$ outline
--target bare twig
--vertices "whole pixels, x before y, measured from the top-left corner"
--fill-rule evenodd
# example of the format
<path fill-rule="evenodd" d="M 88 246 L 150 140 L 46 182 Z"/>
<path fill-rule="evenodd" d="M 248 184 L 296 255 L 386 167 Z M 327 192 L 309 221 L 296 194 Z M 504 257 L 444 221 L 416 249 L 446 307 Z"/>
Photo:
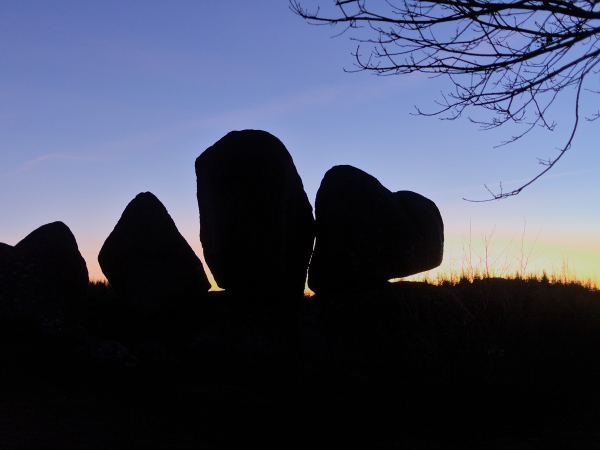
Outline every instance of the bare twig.
<path fill-rule="evenodd" d="M 555 159 L 539 160 L 546 167 L 528 182 L 511 191 L 489 192 L 491 197 L 480 201 L 498 200 L 516 195 L 550 170 L 571 147 L 579 122 L 579 102 L 584 81 L 600 60 L 600 2 L 593 0 L 390 0 L 382 3 L 371 0 L 334 0 L 332 15 L 327 15 L 319 9 L 312 12 L 302 6 L 298 0 L 290 0 L 290 9 L 313 24 L 344 25 L 347 31 L 355 32 L 351 38 L 359 43 L 354 54 L 356 71 L 367 71 L 384 76 L 420 72 L 438 76 L 449 76 L 455 89 L 442 95 L 438 110 L 427 112 L 417 108 L 417 115 L 438 116 L 445 120 L 456 120 L 472 107 L 483 108 L 491 113 L 491 119 L 468 117 L 483 129 L 497 128 L 509 122 L 525 125 L 525 130 L 500 145 L 517 141 L 538 126 L 554 131 L 556 123 L 549 119 L 548 112 L 559 94 L 569 88 L 575 88 L 574 122 L 569 138 Z M 361 45 L 372 47 L 365 57 L 360 53 Z M 594 120 L 600 117 L 599 111 L 587 119 Z M 321 3 L 325 0 L 312 0 Z"/>

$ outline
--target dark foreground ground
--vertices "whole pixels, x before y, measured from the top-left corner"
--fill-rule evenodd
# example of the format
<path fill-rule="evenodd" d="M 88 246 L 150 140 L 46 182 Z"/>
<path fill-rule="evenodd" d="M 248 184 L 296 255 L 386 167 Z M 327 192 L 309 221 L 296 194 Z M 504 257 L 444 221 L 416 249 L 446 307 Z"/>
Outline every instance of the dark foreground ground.
<path fill-rule="evenodd" d="M 0 335 L 0 449 L 110 449 L 343 448 L 418 449 L 473 448 L 492 449 L 600 449 L 600 294 L 577 285 L 552 285 L 535 281 L 491 279 L 444 288 L 416 283 L 401 283 L 364 294 L 289 300 L 259 297 L 241 299 L 227 297 L 226 293 L 213 293 L 201 304 L 193 304 L 184 311 L 164 311 L 159 315 L 130 311 L 106 285 L 91 285 L 75 313 L 51 319 L 3 317 Z"/>

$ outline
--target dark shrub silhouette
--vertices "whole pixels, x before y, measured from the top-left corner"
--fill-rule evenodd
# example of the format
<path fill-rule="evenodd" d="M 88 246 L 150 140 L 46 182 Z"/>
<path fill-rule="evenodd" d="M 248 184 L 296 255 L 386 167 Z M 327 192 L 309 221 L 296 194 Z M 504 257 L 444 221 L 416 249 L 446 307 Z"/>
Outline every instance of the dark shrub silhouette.
<path fill-rule="evenodd" d="M 247 293 L 259 288 L 278 295 L 302 295 L 314 238 L 312 209 L 292 159 L 284 145 L 275 137 L 267 132 L 256 130 L 232 131 L 201 154 L 196 160 L 197 194 L 200 216 L 200 235 L 206 261 L 219 286 L 232 292 Z"/>
<path fill-rule="evenodd" d="M 345 165 L 334 167 L 327 172 L 318 191 L 315 205 L 316 223 L 316 243 L 309 270 L 308 285 L 316 293 L 345 292 L 382 286 L 390 279 L 403 277 L 436 267 L 441 263 L 443 251 L 443 222 L 435 204 L 421 195 L 408 191 L 393 193 L 387 189 L 374 177 L 352 166 Z"/>
<path fill-rule="evenodd" d="M 181 311 L 191 319 L 179 323 L 177 340 L 164 333 L 139 334 L 122 310 L 123 304 L 109 285 L 91 282 L 84 296 L 75 300 L 84 307 L 72 321 L 35 329 L 3 323 L 0 329 L 0 382 L 2 386 L 0 440 L 5 448 L 44 448 L 53 435 L 74 443 L 66 448 L 136 448 L 141 442 L 149 448 L 312 448 L 326 446 L 333 448 L 447 448 L 449 441 L 452 448 L 596 448 L 600 392 L 598 388 L 600 336 L 600 293 L 575 285 L 558 285 L 531 280 L 486 279 L 441 287 L 409 282 L 387 284 L 384 288 L 352 293 L 286 298 L 269 308 L 255 308 L 256 292 L 244 297 L 226 292 L 208 292 L 201 313 L 208 317 L 200 327 L 192 309 Z M 170 319 L 165 315 L 157 315 L 165 326 Z"/>

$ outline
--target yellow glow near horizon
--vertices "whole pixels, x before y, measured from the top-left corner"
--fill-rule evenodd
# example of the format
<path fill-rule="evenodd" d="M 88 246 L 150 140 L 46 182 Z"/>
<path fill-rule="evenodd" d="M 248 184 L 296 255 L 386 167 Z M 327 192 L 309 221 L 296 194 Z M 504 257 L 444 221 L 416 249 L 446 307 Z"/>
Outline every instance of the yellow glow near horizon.
<path fill-rule="evenodd" d="M 600 272 L 600 243 L 584 243 L 575 239 L 570 243 L 563 239 L 558 239 L 552 241 L 532 238 L 521 240 L 499 237 L 488 242 L 486 254 L 485 239 L 478 237 L 470 240 L 457 236 L 447 236 L 443 262 L 438 268 L 406 278 L 410 280 L 421 279 L 425 276 L 435 279 L 438 275 L 447 275 L 460 276 L 461 271 L 477 271 L 481 274 L 485 273 L 487 268 L 491 276 L 511 276 L 518 272 L 540 276 L 544 270 L 550 276 L 551 274 L 572 280 L 590 280 L 597 285 Z M 97 254 L 81 251 L 87 264 L 91 281 L 105 281 L 106 279 L 97 262 Z M 211 272 L 207 271 L 207 276 L 211 285 L 210 291 L 220 291 Z M 315 295 L 305 284 L 305 295 Z"/>
<path fill-rule="evenodd" d="M 541 276 L 544 271 L 550 277 L 567 281 L 590 281 L 591 285 L 598 287 L 598 275 L 600 275 L 600 243 L 586 243 L 573 239 L 570 243 L 563 239 L 554 241 L 544 240 L 539 237 L 527 239 L 511 239 L 504 237 L 492 239 L 484 235 L 471 239 L 450 235 L 446 239 L 444 258 L 440 267 L 406 278 L 413 281 L 427 277 L 433 280 L 439 276 L 447 278 L 460 276 L 462 272 L 469 274 L 476 273 L 498 277 L 514 276 L 517 272 L 522 275 L 530 275 Z"/>
<path fill-rule="evenodd" d="M 89 277 L 90 281 L 99 281 L 106 282 L 107 280 L 96 261 L 95 264 L 91 263 L 84 255 L 88 269 Z M 207 273 L 207 277 L 211 285 L 210 291 L 221 291 L 211 273 Z"/>

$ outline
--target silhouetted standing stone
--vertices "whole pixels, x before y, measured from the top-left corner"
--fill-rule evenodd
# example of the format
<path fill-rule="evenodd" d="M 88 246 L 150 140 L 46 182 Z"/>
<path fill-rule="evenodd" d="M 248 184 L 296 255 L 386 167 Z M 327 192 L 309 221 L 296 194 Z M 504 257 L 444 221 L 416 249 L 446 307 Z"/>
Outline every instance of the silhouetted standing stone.
<path fill-rule="evenodd" d="M 127 206 L 115 227 L 102 246 L 98 258 L 102 271 L 119 296 L 123 297 L 142 310 L 157 311 L 167 307 L 177 307 L 207 292 L 210 286 L 201 262 L 190 246 L 177 229 L 174 222 L 161 202 L 150 192 L 138 194 Z"/>
<path fill-rule="evenodd" d="M 314 222 L 312 210 L 291 156 L 281 141 L 267 132 L 256 130 L 232 131 L 201 154 L 196 160 L 197 192 L 200 215 L 200 235 L 207 263 L 219 286 L 227 290 L 249 294 L 258 289 L 264 292 L 301 295 L 305 286 L 306 272 L 314 241 Z"/>
<path fill-rule="evenodd" d="M 78 249 L 75 238 L 68 227 L 63 222 L 54 222 L 40 227 L 31 233 L 13 247 L 6 244 L 0 245 L 0 301 L 5 312 L 10 310 L 9 314 L 26 315 L 53 316 L 65 308 L 69 308 L 74 297 L 84 294 L 89 281 L 86 264 Z"/>
<path fill-rule="evenodd" d="M 379 287 L 389 279 L 406 276 L 435 267 L 440 264 L 443 250 L 443 225 L 441 217 L 434 203 L 424 197 L 409 191 L 392 192 L 387 189 L 374 177 L 352 166 L 334 166 L 326 173 L 317 193 L 315 208 L 317 233 L 315 247 L 309 271 L 308 286 L 317 293 L 342 292 Z"/>

